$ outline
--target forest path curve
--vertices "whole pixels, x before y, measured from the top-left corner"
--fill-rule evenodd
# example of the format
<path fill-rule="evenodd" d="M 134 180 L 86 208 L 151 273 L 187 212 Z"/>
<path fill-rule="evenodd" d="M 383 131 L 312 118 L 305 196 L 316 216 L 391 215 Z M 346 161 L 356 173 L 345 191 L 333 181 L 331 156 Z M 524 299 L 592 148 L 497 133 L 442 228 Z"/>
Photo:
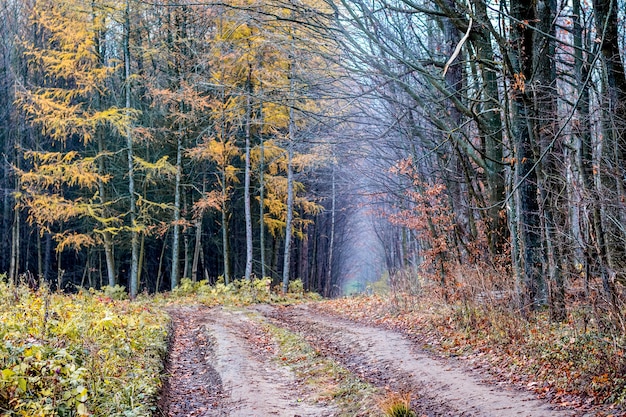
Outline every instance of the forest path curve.
<path fill-rule="evenodd" d="M 298 381 L 288 367 L 283 365 L 251 340 L 250 330 L 260 318 L 272 324 L 300 335 L 322 355 L 332 359 L 356 375 L 381 389 L 411 393 L 412 405 L 421 417 L 498 416 L 541 417 L 575 416 L 572 410 L 558 410 L 531 395 L 508 386 L 494 386 L 482 382 L 479 377 L 454 361 L 434 359 L 400 333 L 326 315 L 306 305 L 284 307 L 258 305 L 244 309 L 193 307 L 177 307 L 170 310 L 173 320 L 173 335 L 168 364 L 169 378 L 165 385 L 161 404 L 162 414 L 167 416 L 242 417 L 328 417 L 343 415 L 327 403 L 314 403 L 305 397 L 303 381 Z M 371 415 L 381 415 L 374 410 Z"/>

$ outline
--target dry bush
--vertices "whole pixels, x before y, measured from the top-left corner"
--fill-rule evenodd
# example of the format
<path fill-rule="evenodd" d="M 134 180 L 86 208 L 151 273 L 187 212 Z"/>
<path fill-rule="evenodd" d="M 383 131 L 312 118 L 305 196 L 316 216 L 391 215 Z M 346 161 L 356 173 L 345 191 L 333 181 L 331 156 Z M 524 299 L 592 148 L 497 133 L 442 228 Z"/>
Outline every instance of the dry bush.
<path fill-rule="evenodd" d="M 399 393 L 391 392 L 378 403 L 385 416 L 390 417 L 414 417 L 416 416 L 415 412 L 410 409 L 411 397 L 410 393 Z"/>

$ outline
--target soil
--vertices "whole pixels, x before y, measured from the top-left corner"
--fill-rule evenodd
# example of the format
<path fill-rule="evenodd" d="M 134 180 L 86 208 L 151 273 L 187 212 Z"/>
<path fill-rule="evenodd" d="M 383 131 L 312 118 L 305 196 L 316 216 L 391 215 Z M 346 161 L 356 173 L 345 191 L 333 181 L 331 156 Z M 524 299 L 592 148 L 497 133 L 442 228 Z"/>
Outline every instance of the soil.
<path fill-rule="evenodd" d="M 510 385 L 487 383 L 482 374 L 453 358 L 437 358 L 400 333 L 325 315 L 309 305 L 277 306 L 260 305 L 241 309 L 195 307 L 176 307 L 170 311 L 173 321 L 171 346 L 167 364 L 168 378 L 165 383 L 160 405 L 161 415 L 168 416 L 306 417 L 346 416 L 332 401 L 312 397 L 304 382 L 277 358 L 276 343 L 258 327 L 261 320 L 301 335 L 320 355 L 330 358 L 363 380 L 387 392 L 410 393 L 412 409 L 420 416 L 500 416 L 549 417 L 578 415 L 574 410 L 559 410 L 528 392 L 520 391 Z M 371 410 L 370 416 L 383 415 L 379 410 Z"/>

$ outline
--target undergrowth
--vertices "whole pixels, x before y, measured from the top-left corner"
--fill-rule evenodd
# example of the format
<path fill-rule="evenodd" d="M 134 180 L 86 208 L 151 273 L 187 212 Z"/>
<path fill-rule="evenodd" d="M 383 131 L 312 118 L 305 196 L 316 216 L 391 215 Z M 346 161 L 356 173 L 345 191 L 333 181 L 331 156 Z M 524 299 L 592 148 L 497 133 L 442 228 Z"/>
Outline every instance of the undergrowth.
<path fill-rule="evenodd" d="M 411 398 L 410 393 L 389 393 L 384 399 L 380 401 L 380 406 L 386 417 L 416 417 L 416 413 L 410 409 Z"/>
<path fill-rule="evenodd" d="M 289 282 L 288 293 L 283 293 L 276 288 L 272 288 L 270 278 L 256 278 L 249 280 L 241 279 L 225 284 L 222 280 L 211 286 L 206 280 L 195 282 L 186 278 L 181 281 L 179 286 L 168 295 L 157 297 L 169 297 L 177 302 L 185 301 L 198 302 L 208 306 L 224 305 L 243 306 L 259 303 L 270 303 L 274 304 L 285 303 L 292 303 L 307 300 L 321 300 L 320 296 L 314 293 L 305 292 L 302 281 L 296 280 Z"/>
<path fill-rule="evenodd" d="M 150 306 L 147 302 L 115 300 L 101 292 L 85 291 L 72 295 L 51 293 L 45 286 L 35 291 L 23 286 L 14 286 L 0 282 L 0 410 L 2 416 L 116 416 L 133 417 L 153 415 L 161 381 L 162 359 L 166 349 L 166 331 L 168 320 L 165 313 Z"/>

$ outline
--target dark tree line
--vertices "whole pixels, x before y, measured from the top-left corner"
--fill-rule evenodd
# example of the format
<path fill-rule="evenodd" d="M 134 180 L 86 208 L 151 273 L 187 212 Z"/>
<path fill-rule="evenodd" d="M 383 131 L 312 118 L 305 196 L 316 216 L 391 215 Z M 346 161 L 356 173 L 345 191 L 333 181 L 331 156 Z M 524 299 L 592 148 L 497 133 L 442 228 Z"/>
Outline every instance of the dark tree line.
<path fill-rule="evenodd" d="M 337 99 L 330 95 L 340 71 L 323 57 L 337 46 L 321 37 L 320 24 L 306 27 L 307 16 L 314 12 L 321 23 L 325 14 L 305 4 L 250 2 L 212 4 L 92 0 L 38 1 L 10 0 L 1 5 L 2 64 L 0 68 L 2 168 L 2 253 L 0 267 L 12 281 L 22 277 L 47 280 L 55 287 L 125 285 L 133 296 L 142 290 L 155 291 L 176 287 L 182 278 L 228 281 L 265 275 L 274 278 L 275 283 L 301 278 L 310 289 L 324 292 L 328 280 L 330 209 L 330 187 L 320 183 L 332 169 L 329 141 Z"/>

